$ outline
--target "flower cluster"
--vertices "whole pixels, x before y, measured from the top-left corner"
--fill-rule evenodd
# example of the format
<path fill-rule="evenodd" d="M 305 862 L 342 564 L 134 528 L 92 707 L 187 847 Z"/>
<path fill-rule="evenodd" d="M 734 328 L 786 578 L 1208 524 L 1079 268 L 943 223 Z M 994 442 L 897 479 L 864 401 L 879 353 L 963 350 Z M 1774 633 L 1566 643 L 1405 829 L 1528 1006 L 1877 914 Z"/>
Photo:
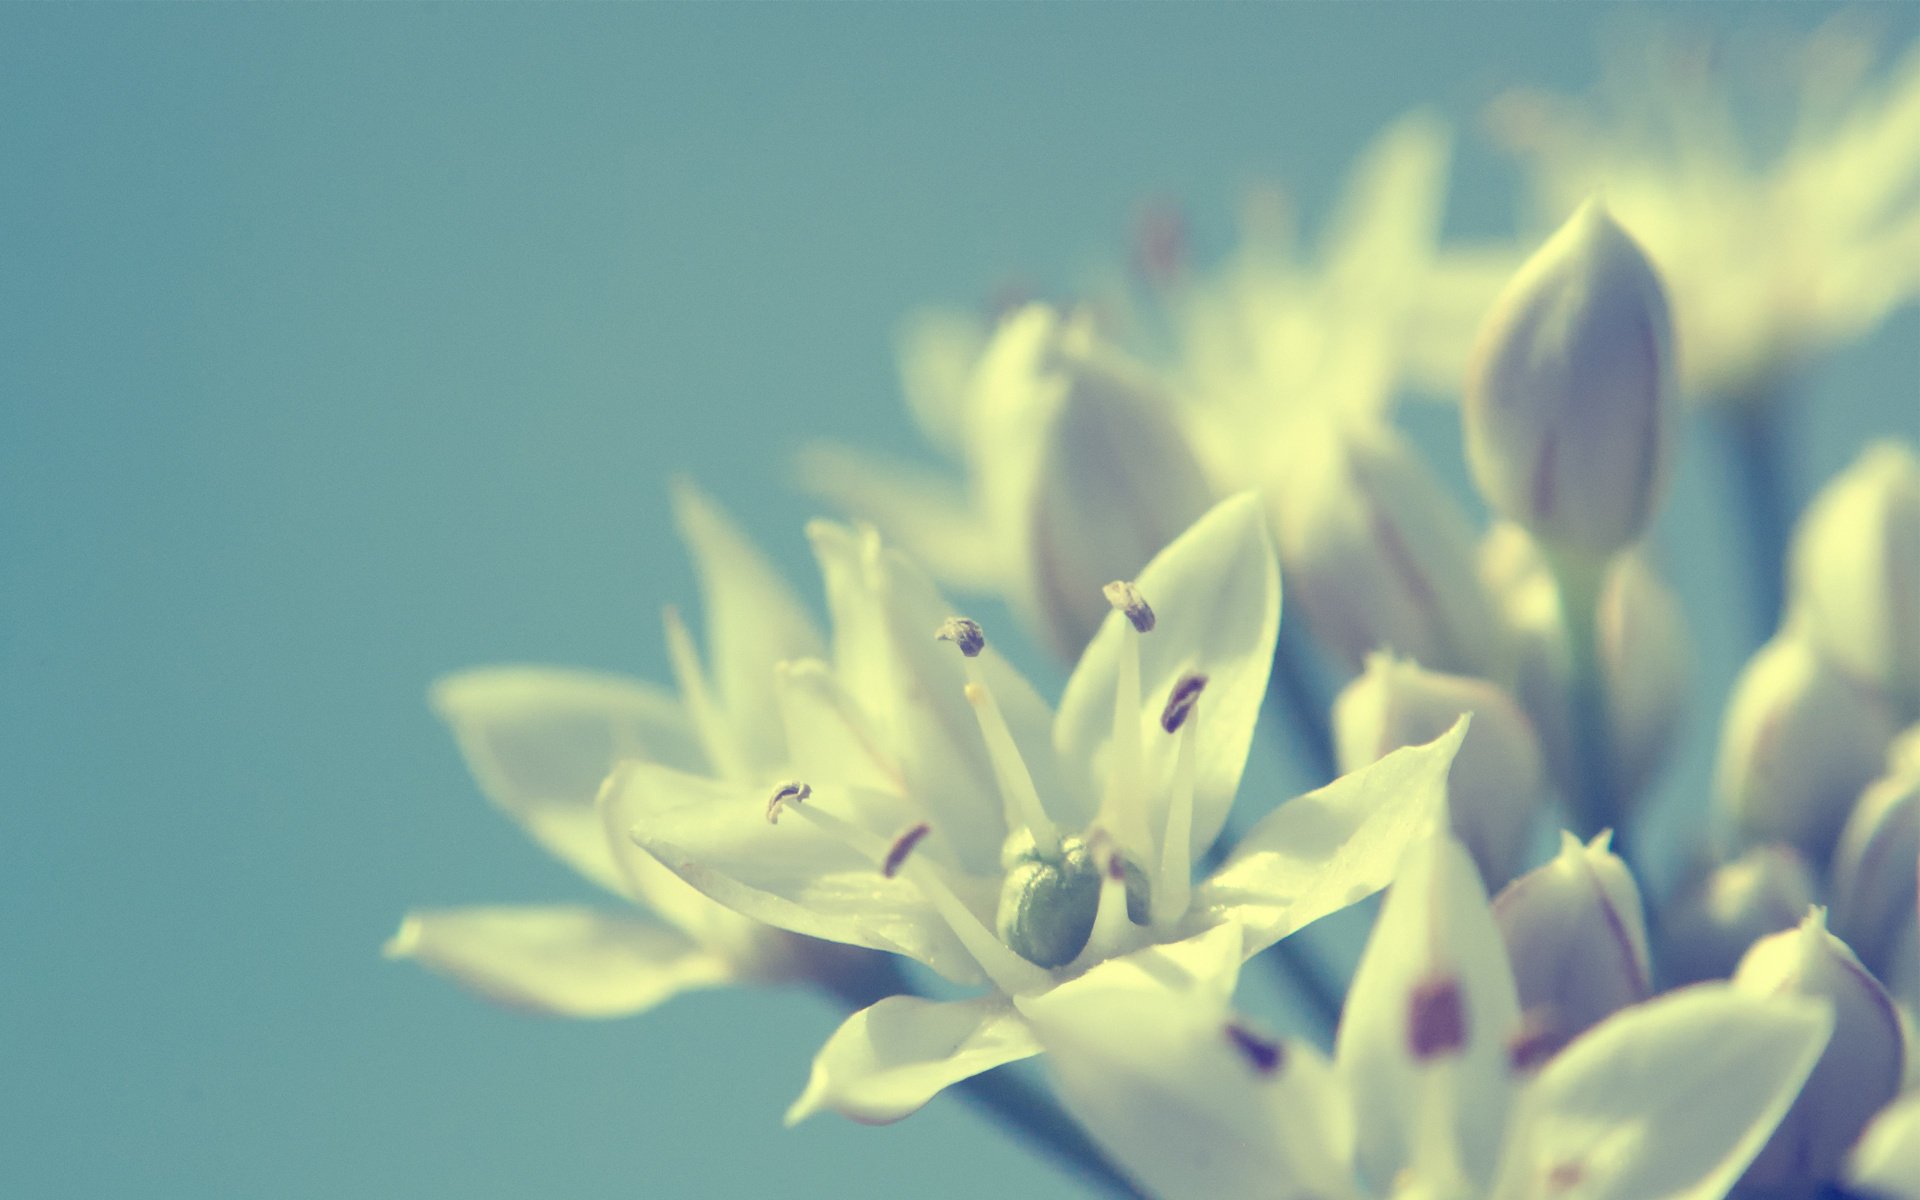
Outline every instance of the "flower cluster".
<path fill-rule="evenodd" d="M 1862 50 L 1833 27 L 1803 49 L 1807 120 L 1771 176 L 1741 174 L 1695 89 L 1670 85 L 1636 94 L 1676 120 L 1676 160 L 1637 150 L 1558 101 L 1507 96 L 1494 123 L 1540 167 L 1536 188 L 1561 224 L 1535 246 L 1459 248 L 1439 238 L 1450 134 L 1431 112 L 1401 119 L 1369 148 L 1317 253 L 1301 254 L 1274 192 L 1250 202 L 1243 249 L 1214 276 L 1195 269 L 1162 219 L 1140 289 L 974 317 L 923 313 L 902 338 L 903 391 L 948 471 L 820 444 L 802 454 L 802 479 L 853 518 L 807 525 L 825 595 L 824 624 L 711 500 L 681 484 L 675 509 L 705 595 L 705 647 L 666 609 L 674 687 L 551 667 L 479 669 L 441 682 L 434 696 L 486 795 L 621 904 L 413 912 L 387 948 L 505 1002 L 570 1017 L 633 1014 L 686 990 L 736 983 L 812 986 L 846 1007 L 787 1114 L 895 1122 L 954 1087 L 1116 1195 L 1454 1199 L 1920 1196 L 1920 1099 L 1911 1041 L 1920 995 L 1920 457 L 1903 442 L 1877 442 L 1815 496 L 1791 531 L 1753 510 L 1761 580 L 1787 597 L 1777 630 L 1732 683 L 1713 799 L 1675 847 L 1653 845 L 1643 818 L 1690 696 L 1688 626 L 1652 543 L 1693 394 L 1741 398 L 1746 430 L 1766 421 L 1791 364 L 1861 331 L 1920 288 L 1920 197 L 1913 196 L 1920 59 L 1909 55 L 1874 97 L 1846 107 L 1826 91 L 1864 78 Z M 1490 519 L 1480 522 L 1397 423 L 1405 390 L 1457 394 L 1467 472 Z M 944 589 L 998 599 L 1072 670 L 1051 703 Z M 1259 812 L 1235 796 L 1262 723 L 1303 747 L 1314 789 Z M 1273 968 L 1321 1020 L 1324 1039 L 1272 1037 L 1235 999 L 1248 962 Z M 1350 981 L 1294 933 L 1386 891 Z M 1004 1067 L 1043 1055 L 1054 1097 Z M 1852 189 L 1826 209 L 1806 189 L 1821 171 Z M 1685 863 L 1669 887 L 1643 858 Z"/>

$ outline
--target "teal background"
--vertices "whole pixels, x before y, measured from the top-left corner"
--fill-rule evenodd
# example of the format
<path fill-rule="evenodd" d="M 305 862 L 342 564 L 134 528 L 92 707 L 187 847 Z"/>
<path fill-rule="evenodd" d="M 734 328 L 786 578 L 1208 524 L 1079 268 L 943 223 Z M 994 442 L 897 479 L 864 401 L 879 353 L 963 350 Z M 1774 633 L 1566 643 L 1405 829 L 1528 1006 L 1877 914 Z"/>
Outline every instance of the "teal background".
<path fill-rule="evenodd" d="M 1594 78 L 1597 38 L 1642 14 L 1602 7 L 862 7 L 8 7 L 0 18 L 0 1196 L 33 1197 L 943 1196 L 1068 1194 L 1064 1181 L 947 1099 L 886 1131 L 825 1117 L 789 1132 L 778 1121 L 835 1014 L 799 996 L 734 992 L 686 998 L 634 1022 L 554 1023 L 509 1014 L 376 952 L 408 906 L 588 895 L 480 801 L 423 698 L 430 679 L 471 663 L 554 660 L 665 677 L 657 609 L 694 593 L 666 513 L 664 479 L 684 470 L 715 492 L 811 588 L 785 458 L 804 436 L 829 435 L 911 450 L 890 367 L 889 331 L 913 304 L 978 299 L 1013 277 L 1058 290 L 1121 254 L 1138 203 L 1165 194 L 1191 203 L 1203 260 L 1225 249 L 1235 194 L 1252 179 L 1283 178 L 1321 216 L 1351 153 L 1392 116 L 1427 101 L 1464 120 L 1499 86 L 1527 82 L 1581 90 Z M 1695 438 L 1663 532 L 1700 638 L 1700 706 L 1667 803 L 1703 796 L 1721 693 L 1746 649 L 1715 457 Z M 1919 431 L 1920 324 L 1911 311 L 1809 375 L 1798 472 L 1803 488 L 1845 463 L 1867 434 Z M 1454 226 L 1477 234 L 1511 227 L 1511 176 L 1469 126 L 1458 157 Z M 1671 13 L 1710 30 L 1758 20 L 1811 29 L 1826 9 L 1721 5 Z M 1879 9 L 1896 45 L 1915 37 L 1920 7 Z M 1458 452 L 1443 412 L 1415 418 L 1442 458 Z M 1255 774 L 1268 794 L 1287 783 L 1283 762 Z"/>

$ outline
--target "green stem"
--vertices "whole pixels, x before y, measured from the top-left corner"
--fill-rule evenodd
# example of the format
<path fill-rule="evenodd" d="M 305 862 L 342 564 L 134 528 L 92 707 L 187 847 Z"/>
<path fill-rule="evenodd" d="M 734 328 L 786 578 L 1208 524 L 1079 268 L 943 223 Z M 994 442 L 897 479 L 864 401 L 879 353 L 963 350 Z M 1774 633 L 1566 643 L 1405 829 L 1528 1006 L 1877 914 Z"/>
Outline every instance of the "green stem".
<path fill-rule="evenodd" d="M 1144 1200 L 1145 1194 L 1120 1172 L 1062 1108 L 1018 1072 L 1014 1063 L 966 1079 L 954 1086 L 964 1100 L 1014 1138 L 1103 1193 L 1132 1200 Z M 821 987 L 851 1011 L 857 1011 L 892 995 L 921 995 L 894 956 L 875 953 L 860 970 L 835 973 L 818 981 Z"/>
<path fill-rule="evenodd" d="M 1606 564 L 1583 558 L 1565 557 L 1548 553 L 1559 586 L 1570 655 L 1570 729 L 1574 759 L 1573 795 L 1569 797 L 1574 831 L 1584 839 L 1618 825 L 1621 800 L 1615 779 L 1612 729 L 1605 670 L 1599 643 L 1598 608 Z"/>
<path fill-rule="evenodd" d="M 1783 404 L 1771 394 L 1733 398 L 1714 411 L 1735 483 L 1726 493 L 1737 508 L 1735 524 L 1742 530 L 1748 579 L 1746 591 L 1750 598 L 1753 645 L 1767 640 L 1778 626 L 1783 607 L 1786 548 L 1790 534 L 1793 502 Z"/>

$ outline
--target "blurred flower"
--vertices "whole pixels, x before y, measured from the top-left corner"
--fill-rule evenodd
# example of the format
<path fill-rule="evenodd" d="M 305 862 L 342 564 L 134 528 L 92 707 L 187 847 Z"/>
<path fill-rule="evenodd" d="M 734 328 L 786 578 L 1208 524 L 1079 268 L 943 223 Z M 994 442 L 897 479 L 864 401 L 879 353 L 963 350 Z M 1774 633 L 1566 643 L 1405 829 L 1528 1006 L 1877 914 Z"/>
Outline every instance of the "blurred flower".
<path fill-rule="evenodd" d="M 1793 927 L 1814 902 L 1816 881 L 1798 849 L 1776 843 L 1754 846 L 1728 862 L 1701 868 L 1661 910 L 1662 964 L 1675 983 L 1730 977 L 1748 948 L 1759 938 Z"/>
<path fill-rule="evenodd" d="M 1795 532 L 1791 559 L 1792 613 L 1790 618 L 1823 655 L 1852 675 L 1884 692 L 1906 720 L 1920 718 L 1920 460 L 1908 444 L 1883 440 L 1867 447 L 1850 467 L 1832 479 L 1810 503 Z"/>
<path fill-rule="evenodd" d="M 1283 805 L 1251 828 L 1212 879 L 1194 881 L 1193 866 L 1221 829 L 1236 790 L 1267 681 L 1280 608 L 1277 569 L 1256 498 L 1225 500 L 1151 561 L 1136 581 L 1107 588 L 1114 609 L 1079 661 L 1056 716 L 991 648 L 978 624 L 957 618 L 907 562 L 869 536 L 818 523 L 811 529 L 834 609 L 834 664 L 794 663 L 781 677 L 795 777 L 772 792 L 637 763 L 609 782 L 607 803 L 632 824 L 635 839 L 683 879 L 741 913 L 811 935 L 908 955 L 957 984 L 989 987 L 975 999 L 942 1001 L 896 996 L 853 1015 L 823 1048 L 790 1121 L 829 1107 L 868 1122 L 902 1118 L 949 1084 L 1039 1050 L 1011 998 L 1035 996 L 1096 965 L 1227 922 L 1243 929 L 1245 955 L 1386 885 L 1407 841 L 1435 822 L 1460 730 Z"/>
<path fill-rule="evenodd" d="M 1499 514 L 1520 524 L 1551 550 L 1601 562 L 1645 533 L 1664 493 L 1677 427 L 1671 383 L 1673 334 L 1661 280 L 1637 244 L 1597 200 L 1588 199 L 1521 268 L 1484 319 L 1466 380 L 1463 413 L 1469 467 L 1482 494 Z"/>
<path fill-rule="evenodd" d="M 1495 133 L 1530 165 L 1537 210 L 1551 220 L 1598 193 L 1658 263 L 1671 291 L 1682 354 L 1683 390 L 1696 400 L 1753 400 L 1769 391 L 1778 377 L 1824 347 L 1863 335 L 1920 291 L 1920 48 L 1909 48 L 1880 79 L 1871 78 L 1878 50 L 1872 29 L 1845 13 L 1800 43 L 1773 42 L 1770 54 L 1741 62 L 1716 48 L 1667 35 L 1643 40 L 1644 57 L 1612 63 L 1601 98 L 1587 103 L 1528 91 L 1506 94 L 1489 111 Z M 1794 101 L 1788 117 L 1765 124 L 1753 118 L 1776 109 L 1782 96 Z"/>
<path fill-rule="evenodd" d="M 1061 656 L 1071 659 L 1085 645 L 1107 610 L 1098 590 L 1106 581 L 1135 575 L 1149 558 L 1209 507 L 1213 495 L 1179 424 L 1180 412 L 1159 381 L 1096 335 L 1091 320 L 1032 304 L 1007 315 L 964 373 L 956 365 L 970 343 L 953 322 L 925 318 L 902 355 L 914 413 L 933 440 L 959 461 L 965 476 L 959 485 L 944 476 L 829 444 L 805 450 L 799 466 L 806 486 L 873 524 L 927 563 L 942 580 L 1007 596 Z"/>
<path fill-rule="evenodd" d="M 1888 994 L 1842 941 L 1827 931 L 1824 911 L 1815 908 L 1796 929 L 1772 935 L 1753 945 L 1734 974 L 1734 987 L 1760 997 L 1799 996 L 1825 1001 L 1833 1013 L 1833 1034 L 1798 1099 L 1748 1171 L 1744 1182 L 1768 1188 L 1837 1180 L 1847 1151 L 1871 1117 L 1899 1092 L 1904 1069 L 1903 1030 Z"/>
<path fill-rule="evenodd" d="M 1869 1125 L 1851 1151 L 1845 1177 L 1846 1181 L 1858 1194 L 1889 1200 L 1920 1200 L 1920 1091 L 1912 1091 L 1882 1110 Z"/>
<path fill-rule="evenodd" d="M 1835 930 L 1882 979 L 1890 979 L 1901 940 L 1911 942 L 1915 935 L 1916 909 L 1920 907 L 1920 764 L 1889 755 L 1888 771 L 1863 791 L 1839 836 L 1830 872 L 1832 884 L 1831 915 Z"/>
<path fill-rule="evenodd" d="M 1828 664 L 1800 637 L 1786 631 L 1762 647 L 1745 666 L 1733 686 L 1723 724 L 1715 784 L 1715 800 L 1740 835 L 1749 842 L 1780 840 L 1795 844 L 1814 862 L 1825 862 L 1860 791 L 1878 774 L 1896 726 L 1881 697 Z"/>
<path fill-rule="evenodd" d="M 603 780 L 618 761 L 636 759 L 750 780 L 778 767 L 786 752 L 768 683 L 776 661 L 815 652 L 820 642 L 811 620 L 772 567 L 718 510 L 688 486 L 675 493 L 675 510 L 706 595 L 712 679 L 677 616 L 670 609 L 666 620 L 681 696 L 620 676 L 549 667 L 482 667 L 436 683 L 432 696 L 483 792 L 556 857 L 631 904 L 618 909 L 570 905 L 468 907 L 411 911 L 385 949 L 389 957 L 411 958 L 491 998 L 523 1008 L 576 1018 L 637 1013 L 689 988 L 811 979 L 829 984 L 865 969 L 857 951 L 775 930 L 716 904 L 652 862 L 626 852 L 624 830 L 610 831 L 595 805 Z"/>
<path fill-rule="evenodd" d="M 1513 881 L 1494 898 L 1493 909 L 1512 966 L 1529 1037 L 1547 1051 L 1556 1050 L 1615 1011 L 1649 998 L 1652 978 L 1645 921 L 1639 891 L 1625 863 L 1609 850 L 1610 834 L 1602 834 L 1585 844 L 1563 831 L 1560 852 L 1554 859 Z"/>
<path fill-rule="evenodd" d="M 1613 775 L 1623 803 L 1630 803 L 1646 788 L 1685 722 L 1692 648 L 1678 599 L 1654 571 L 1641 550 L 1620 554 L 1609 564 L 1602 585 L 1594 631 L 1608 698 Z M 1479 564 L 1486 590 L 1493 597 L 1510 649 L 1513 692 L 1539 736 L 1552 780 L 1562 793 L 1571 793 L 1575 769 L 1571 722 L 1572 663 L 1559 587 L 1535 543 L 1519 525 L 1497 523 L 1480 543 Z"/>
<path fill-rule="evenodd" d="M 1469 520 L 1405 439 L 1388 425 L 1359 426 L 1327 421 L 1303 421 L 1293 434 L 1294 466 L 1268 484 L 1275 530 L 1291 598 L 1304 610 L 1311 635 L 1350 672 L 1358 670 L 1371 652 L 1387 647 L 1439 670 L 1479 674 L 1494 673 L 1504 660 L 1498 628 L 1473 564 L 1473 535 Z"/>
<path fill-rule="evenodd" d="M 1228 1200 L 1290 1194 L 1353 1198 L 1536 1200 L 1575 1193 L 1596 1200 L 1723 1196 L 1787 1109 L 1824 1045 L 1828 1022 L 1817 1004 L 1794 997 L 1758 998 L 1723 985 L 1704 985 L 1621 1010 L 1543 1064 L 1526 1058 L 1518 1001 L 1497 930 L 1469 858 L 1447 838 L 1417 846 L 1391 889 L 1349 994 L 1331 1065 L 1310 1044 L 1267 1037 L 1228 1008 L 1232 951 L 1194 938 L 1190 957 L 1211 953 L 1222 969 L 1199 982 L 1110 964 L 1039 997 L 1020 1000 L 1046 1047 L 1063 1100 L 1100 1144 L 1156 1197 Z"/>
<path fill-rule="evenodd" d="M 1339 770 L 1354 771 L 1401 747 L 1425 743 L 1445 732 L 1464 714 L 1473 721 L 1453 765 L 1448 784 L 1449 825 L 1474 858 L 1486 887 L 1498 887 L 1513 877 L 1526 850 L 1548 786 L 1539 745 L 1530 722 L 1503 690 L 1482 679 L 1427 671 L 1414 662 L 1378 653 L 1369 657 L 1366 671 L 1341 690 L 1332 707 L 1333 733 Z"/>

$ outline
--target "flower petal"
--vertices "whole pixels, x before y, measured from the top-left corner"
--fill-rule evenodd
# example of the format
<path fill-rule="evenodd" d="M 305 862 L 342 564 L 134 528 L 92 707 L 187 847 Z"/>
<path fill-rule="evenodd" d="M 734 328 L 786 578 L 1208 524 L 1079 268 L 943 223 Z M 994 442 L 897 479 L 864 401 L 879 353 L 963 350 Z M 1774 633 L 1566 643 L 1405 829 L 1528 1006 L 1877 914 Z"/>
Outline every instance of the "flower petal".
<path fill-rule="evenodd" d="M 1789 1107 L 1827 1040 L 1830 1020 L 1817 1003 L 1790 997 L 1758 998 L 1719 984 L 1701 984 L 1625 1009 L 1576 1040 L 1544 1068 L 1526 1093 L 1526 1112 L 1503 1174 L 1501 1200 L 1521 1200 L 1577 1194 L 1583 1200 L 1717 1200 L 1732 1186 Z"/>
<path fill-rule="evenodd" d="M 905 995 L 886 998 L 848 1018 L 816 1055 L 808 1085 L 785 1115 L 789 1126 L 829 1107 L 864 1124 L 886 1124 L 911 1115 L 946 1087 L 1003 1064 L 1032 1056 L 1041 1047 L 1005 998 L 995 995 L 963 1001 L 937 1001 Z"/>
<path fill-rule="evenodd" d="M 1434 831 L 1444 820 L 1448 770 L 1466 732 L 1464 719 L 1450 731 L 1426 745 L 1402 748 L 1317 790 L 1285 803 L 1251 827 L 1221 869 L 1198 890 L 1197 903 L 1218 919 L 1232 920 L 1246 926 L 1248 954 L 1254 953 L 1314 921 L 1369 896 L 1391 882 L 1410 845 Z"/>
<path fill-rule="evenodd" d="M 1430 1160 L 1436 1147 L 1454 1156 L 1470 1192 L 1483 1190 L 1496 1168 L 1510 1094 L 1509 1041 L 1519 1028 L 1519 1002 L 1500 936 L 1472 859 L 1455 839 L 1441 834 L 1415 844 L 1394 881 L 1352 981 L 1336 1038 L 1336 1060 L 1365 1120 L 1360 1130 L 1359 1163 L 1363 1177 L 1381 1187 L 1411 1164 L 1436 1177 L 1448 1173 Z"/>
<path fill-rule="evenodd" d="M 410 912 L 383 952 L 390 958 L 409 958 L 505 1005 L 551 1015 L 584 1018 L 623 1016 L 643 1011 L 682 991 L 730 983 L 736 976 L 726 960 L 705 950 L 675 930 L 632 916 L 579 907 L 476 907 Z"/>
<path fill-rule="evenodd" d="M 1854 1147 L 1848 1166 L 1847 1181 L 1853 1187 L 1888 1200 L 1920 1200 L 1920 1092 L 1909 1092 L 1906 1096 L 1887 1106 L 1868 1127 Z"/>
<path fill-rule="evenodd" d="M 1267 685 L 1282 602 L 1277 560 L 1257 494 L 1245 493 L 1221 502 L 1159 553 L 1134 581 L 1158 618 L 1153 632 L 1139 638 L 1143 706 L 1140 717 L 1145 756 L 1142 766 L 1150 830 L 1164 829 L 1177 743 L 1161 730 L 1159 720 L 1170 691 L 1183 673 L 1198 672 L 1209 680 L 1196 717 L 1194 820 L 1191 843 L 1197 852 L 1211 844 L 1224 823 L 1238 786 Z M 1090 764 L 1097 777 L 1111 737 L 1120 658 L 1134 636 L 1122 614 L 1111 612 L 1082 656 L 1066 687 L 1054 729 L 1054 742 L 1065 764 Z"/>
<path fill-rule="evenodd" d="M 781 721 L 772 690 L 772 671 L 778 661 L 824 654 L 824 643 L 808 611 L 782 576 L 722 511 L 699 490 L 682 479 L 672 488 L 675 518 L 692 557 L 704 599 L 710 673 L 729 722 L 731 739 L 755 766 L 773 765 L 782 757 Z"/>
<path fill-rule="evenodd" d="M 870 857 L 792 816 L 775 826 L 766 820 L 767 796 L 748 788 L 632 762 L 610 779 L 605 803 L 632 817 L 632 838 L 687 884 L 735 912 L 775 927 L 817 938 L 908 955 L 957 983 L 972 984 L 982 979 L 977 964 L 925 896 L 904 877 L 886 878 Z M 993 899 L 962 894 L 969 902 L 989 909 Z M 858 795 L 818 801 L 858 804 Z M 842 809 L 842 814 L 859 825 L 858 810 Z"/>
<path fill-rule="evenodd" d="M 696 770 L 703 760 L 686 720 L 673 699 L 651 685 L 613 675 L 550 667 L 482 667 L 445 677 L 432 688 L 432 706 L 451 727 L 470 770 L 486 796 L 520 822 L 549 851 L 609 890 L 624 890 L 593 804 L 602 782 L 617 761 L 642 758 Z"/>
<path fill-rule="evenodd" d="M 1012 565 L 959 485 L 944 475 L 823 441 L 803 447 L 796 463 L 802 487 L 845 512 L 873 521 L 885 537 L 907 549 L 942 581 L 972 591 L 992 590 L 1000 585 Z"/>
<path fill-rule="evenodd" d="M 1049 1065 L 1064 1104 L 1114 1160 L 1153 1195 L 1171 1198 L 1271 1197 L 1282 1179 L 1299 1193 L 1333 1200 L 1351 1195 L 1352 1113 L 1328 1064 L 1310 1045 L 1267 1038 L 1233 1018 L 1227 998 L 1240 955 L 1237 932 L 1225 925 L 1189 940 L 1169 960 L 1158 947 L 1106 963 L 1042 995 L 1018 1001 L 1047 1051 Z M 1200 962 L 1217 959 L 1218 974 L 1195 979 L 1167 969 L 1171 961 Z"/>

